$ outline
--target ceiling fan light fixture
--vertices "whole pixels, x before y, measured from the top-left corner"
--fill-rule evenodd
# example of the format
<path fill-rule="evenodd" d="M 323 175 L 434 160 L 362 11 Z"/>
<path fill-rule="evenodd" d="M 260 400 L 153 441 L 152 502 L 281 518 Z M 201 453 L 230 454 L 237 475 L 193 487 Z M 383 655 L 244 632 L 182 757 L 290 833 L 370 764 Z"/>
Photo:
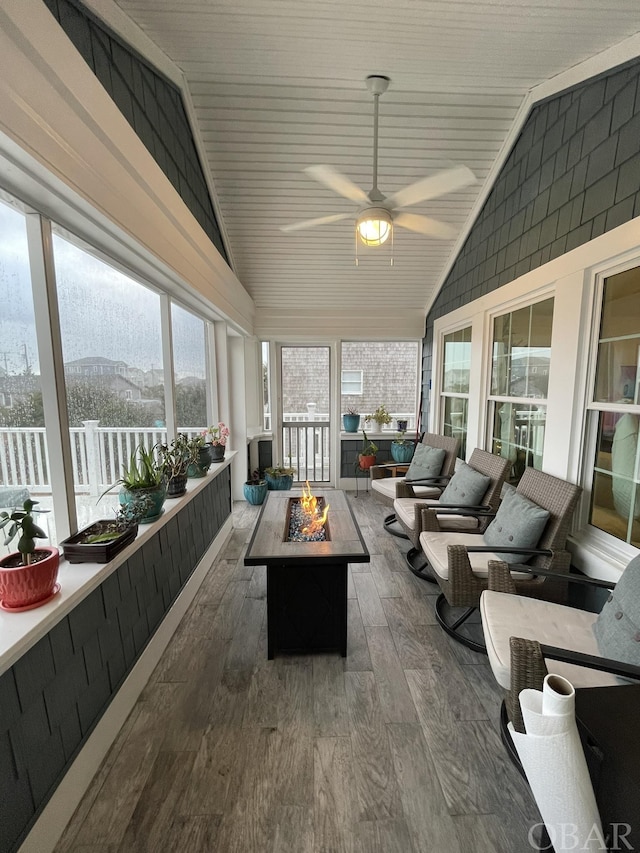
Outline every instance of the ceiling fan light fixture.
<path fill-rule="evenodd" d="M 390 212 L 383 208 L 367 208 L 360 213 L 356 222 L 356 228 L 357 234 L 361 242 L 367 246 L 379 246 L 386 242 L 391 234 L 392 228 L 392 220 Z"/>

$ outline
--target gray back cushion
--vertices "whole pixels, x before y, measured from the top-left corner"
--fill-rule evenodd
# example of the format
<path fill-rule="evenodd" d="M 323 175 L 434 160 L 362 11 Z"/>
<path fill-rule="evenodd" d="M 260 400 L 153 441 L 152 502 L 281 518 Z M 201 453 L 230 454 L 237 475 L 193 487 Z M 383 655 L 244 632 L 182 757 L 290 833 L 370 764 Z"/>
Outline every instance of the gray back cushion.
<path fill-rule="evenodd" d="M 433 448 L 423 444 L 418 444 L 406 475 L 408 481 L 438 476 L 441 472 L 445 457 L 445 449 Z"/>
<path fill-rule="evenodd" d="M 479 472 L 463 462 L 459 464 L 449 483 L 440 496 L 439 502 L 445 504 L 454 504 L 458 506 L 479 506 L 490 484 L 490 477 Z"/>
<path fill-rule="evenodd" d="M 594 624 L 593 628 L 599 651 L 604 657 L 640 666 L 640 554 L 628 564 Z"/>
<path fill-rule="evenodd" d="M 485 544 L 494 547 L 507 547 L 536 548 L 549 517 L 549 512 L 521 495 L 516 490 L 510 490 L 505 495 L 494 519 L 488 527 L 484 534 Z M 531 560 L 530 556 L 511 553 L 500 553 L 498 558 L 510 563 L 525 563 Z"/>

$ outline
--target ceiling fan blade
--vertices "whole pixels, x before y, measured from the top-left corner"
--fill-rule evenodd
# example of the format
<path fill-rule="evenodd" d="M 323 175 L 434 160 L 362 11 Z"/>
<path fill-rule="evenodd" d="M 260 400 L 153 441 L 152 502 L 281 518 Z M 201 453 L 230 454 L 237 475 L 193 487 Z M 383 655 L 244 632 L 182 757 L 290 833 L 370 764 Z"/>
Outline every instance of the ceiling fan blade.
<path fill-rule="evenodd" d="M 475 174 L 466 166 L 459 166 L 451 169 L 444 170 L 420 180 L 390 196 L 386 201 L 393 208 L 403 208 L 427 200 L 438 197 L 462 188 L 476 182 Z"/>
<path fill-rule="evenodd" d="M 326 165 L 315 165 L 303 169 L 310 177 L 342 196 L 356 203 L 369 203 L 369 198 L 365 192 L 347 177 L 333 167 Z"/>
<path fill-rule="evenodd" d="M 286 225 L 280 227 L 280 230 L 287 233 L 305 229 L 319 225 L 328 224 L 348 218 L 353 218 L 353 213 L 347 213 L 345 214 L 337 214 L 299 222 Z"/>
<path fill-rule="evenodd" d="M 409 213 L 400 212 L 393 215 L 393 220 L 394 224 L 412 231 L 431 237 L 439 239 L 454 239 L 458 234 L 458 230 L 450 225 L 434 219 L 425 216 Z"/>

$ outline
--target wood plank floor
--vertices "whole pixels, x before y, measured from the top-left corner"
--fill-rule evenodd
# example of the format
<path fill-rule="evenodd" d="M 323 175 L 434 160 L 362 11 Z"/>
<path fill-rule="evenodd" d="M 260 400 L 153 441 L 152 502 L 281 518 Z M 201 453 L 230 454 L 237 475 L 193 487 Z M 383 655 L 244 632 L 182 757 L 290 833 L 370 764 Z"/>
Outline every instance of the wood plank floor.
<path fill-rule="evenodd" d="M 265 568 L 245 568 L 242 559 L 259 509 L 239 502 L 234 510 L 235 529 L 216 559 L 189 610 L 56 848 L 56 853 L 123 853 L 164 850 L 191 853 L 421 853 L 440 850 L 444 853 L 524 853 L 531 850 L 527 831 L 540 818 L 527 787 L 507 758 L 498 735 L 499 694 L 485 657 L 468 651 L 443 634 L 434 617 L 435 587 L 415 578 L 405 567 L 403 553 L 408 543 L 390 536 L 381 527 L 386 510 L 368 494 L 349 498 L 372 556 L 371 564 L 354 565 L 349 580 L 349 653 L 345 660 L 336 655 L 289 656 L 267 661 Z"/>

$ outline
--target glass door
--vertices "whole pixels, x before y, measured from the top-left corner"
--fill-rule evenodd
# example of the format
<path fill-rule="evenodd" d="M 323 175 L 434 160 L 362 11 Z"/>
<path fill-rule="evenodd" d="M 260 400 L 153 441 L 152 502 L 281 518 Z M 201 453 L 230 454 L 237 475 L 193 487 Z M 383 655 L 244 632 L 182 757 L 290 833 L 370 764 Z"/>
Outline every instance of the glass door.
<path fill-rule="evenodd" d="M 331 439 L 330 346 L 299 346 L 283 345 L 279 348 L 280 372 L 279 421 L 281 425 L 282 459 L 273 459 L 274 465 L 279 464 L 293 469 L 294 482 L 326 483 L 331 481 L 331 460 L 330 455 Z"/>

